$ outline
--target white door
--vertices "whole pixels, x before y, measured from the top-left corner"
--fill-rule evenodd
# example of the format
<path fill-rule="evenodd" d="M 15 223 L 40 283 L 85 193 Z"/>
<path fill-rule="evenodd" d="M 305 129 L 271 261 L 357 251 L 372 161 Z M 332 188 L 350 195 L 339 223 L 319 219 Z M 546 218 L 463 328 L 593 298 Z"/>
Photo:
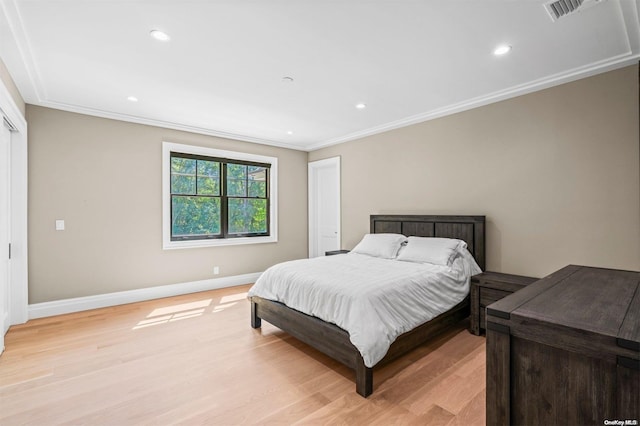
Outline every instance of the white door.
<path fill-rule="evenodd" d="M 340 228 L 340 156 L 309 163 L 309 245 L 309 257 L 323 256 L 326 251 L 341 249 Z"/>
<path fill-rule="evenodd" d="M 4 337 L 10 325 L 9 318 L 9 303 L 10 299 L 9 288 L 9 245 L 10 237 L 9 232 L 10 216 L 9 212 L 10 184 L 9 180 L 10 176 L 10 130 L 2 123 L 0 123 L 0 354 L 4 349 Z"/>

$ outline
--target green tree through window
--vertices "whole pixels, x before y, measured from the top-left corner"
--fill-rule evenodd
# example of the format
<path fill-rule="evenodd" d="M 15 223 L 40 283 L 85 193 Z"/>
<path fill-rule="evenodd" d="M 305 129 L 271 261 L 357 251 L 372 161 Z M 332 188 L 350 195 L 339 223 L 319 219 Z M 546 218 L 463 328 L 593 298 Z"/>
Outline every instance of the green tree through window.
<path fill-rule="evenodd" d="M 171 241 L 219 238 L 230 238 L 242 236 L 269 236 L 269 171 L 270 165 L 172 152 L 170 156 L 171 162 Z"/>

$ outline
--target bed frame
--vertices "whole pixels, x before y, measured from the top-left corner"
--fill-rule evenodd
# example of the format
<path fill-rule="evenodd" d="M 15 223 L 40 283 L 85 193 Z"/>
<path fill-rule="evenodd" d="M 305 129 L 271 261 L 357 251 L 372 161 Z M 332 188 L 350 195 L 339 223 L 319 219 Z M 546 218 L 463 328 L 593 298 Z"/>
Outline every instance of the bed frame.
<path fill-rule="evenodd" d="M 365 398 L 373 392 L 373 368 L 366 367 L 360 353 L 350 341 L 348 332 L 335 325 L 292 309 L 281 303 L 253 296 L 251 300 L 251 328 L 259 328 L 263 319 L 336 360 L 355 370 L 356 376 L 356 392 Z M 370 233 L 401 233 L 407 236 L 414 236 L 456 238 L 467 242 L 468 248 L 481 269 L 485 270 L 485 216 L 443 216 L 421 215 L 371 215 L 370 220 Z M 390 361 L 410 351 L 461 320 L 469 316 L 469 296 L 452 309 L 413 329 L 399 336 L 391 346 L 386 355 L 377 365 Z"/>

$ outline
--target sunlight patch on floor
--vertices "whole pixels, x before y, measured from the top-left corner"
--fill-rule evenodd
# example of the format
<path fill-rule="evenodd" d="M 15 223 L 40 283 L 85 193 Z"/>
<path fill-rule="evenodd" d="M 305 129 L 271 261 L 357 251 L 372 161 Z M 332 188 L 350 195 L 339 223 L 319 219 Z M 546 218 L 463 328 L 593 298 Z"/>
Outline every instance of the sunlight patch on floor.
<path fill-rule="evenodd" d="M 214 313 L 220 312 L 224 310 L 225 309 L 237 304 L 237 302 L 232 302 L 234 303 L 220 304 L 214 307 L 213 312 Z"/>
<path fill-rule="evenodd" d="M 225 304 L 232 302 L 236 302 L 247 298 L 247 292 L 242 292 L 244 293 L 238 293 L 222 297 L 220 301 L 220 305 Z"/>
<path fill-rule="evenodd" d="M 221 297 L 219 304 L 215 306 L 212 312 L 215 313 L 220 312 L 237 304 L 239 300 L 243 300 L 247 298 L 247 292 L 243 292 L 241 293 L 237 293 Z"/>
<path fill-rule="evenodd" d="M 156 325 L 164 324 L 181 320 L 200 316 L 204 313 L 205 309 L 203 307 L 202 309 L 198 309 L 181 312 L 173 313 L 175 314 L 164 315 L 140 321 L 133 329 L 134 330 Z"/>
<path fill-rule="evenodd" d="M 204 299 L 206 300 L 197 301 L 188 303 L 173 305 L 161 308 L 157 308 L 148 315 L 147 318 L 170 314 L 192 310 L 200 308 L 205 308 L 211 305 L 212 299 Z"/>
<path fill-rule="evenodd" d="M 148 318 L 139 322 L 132 328 L 135 330 L 148 327 L 200 316 L 204 314 L 206 308 L 210 306 L 212 302 L 212 299 L 205 299 L 203 300 L 187 303 L 173 305 L 155 309 L 145 318 Z"/>
<path fill-rule="evenodd" d="M 148 327 L 177 321 L 190 318 L 198 317 L 204 314 L 206 309 L 212 305 L 213 299 L 205 299 L 192 302 L 173 305 L 155 309 L 143 320 L 139 321 L 131 330 L 136 330 Z M 212 313 L 216 313 L 221 312 L 235 305 L 241 300 L 246 299 L 248 293 L 242 292 L 221 297 L 220 303 L 213 307 Z"/>

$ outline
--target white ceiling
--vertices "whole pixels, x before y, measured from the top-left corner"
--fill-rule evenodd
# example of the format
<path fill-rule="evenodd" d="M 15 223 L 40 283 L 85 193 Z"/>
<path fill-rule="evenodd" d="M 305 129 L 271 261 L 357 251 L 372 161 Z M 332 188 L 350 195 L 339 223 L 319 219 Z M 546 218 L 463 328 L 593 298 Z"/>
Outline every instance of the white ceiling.
<path fill-rule="evenodd" d="M 0 54 L 27 103 L 82 113 L 304 150 L 311 150 L 446 115 L 638 62 L 640 54 L 639 0 L 604 0 L 553 22 L 539 0 L 183 0 L 0 0 Z M 171 35 L 171 42 L 160 42 L 148 36 L 151 29 L 160 29 Z M 492 52 L 502 42 L 513 46 L 511 53 L 498 58 Z M 360 101 L 368 106 L 361 111 L 354 107 Z M 127 100 L 128 95 L 140 99 L 135 104 Z M 283 83 L 283 77 L 293 77 L 293 83 Z"/>

